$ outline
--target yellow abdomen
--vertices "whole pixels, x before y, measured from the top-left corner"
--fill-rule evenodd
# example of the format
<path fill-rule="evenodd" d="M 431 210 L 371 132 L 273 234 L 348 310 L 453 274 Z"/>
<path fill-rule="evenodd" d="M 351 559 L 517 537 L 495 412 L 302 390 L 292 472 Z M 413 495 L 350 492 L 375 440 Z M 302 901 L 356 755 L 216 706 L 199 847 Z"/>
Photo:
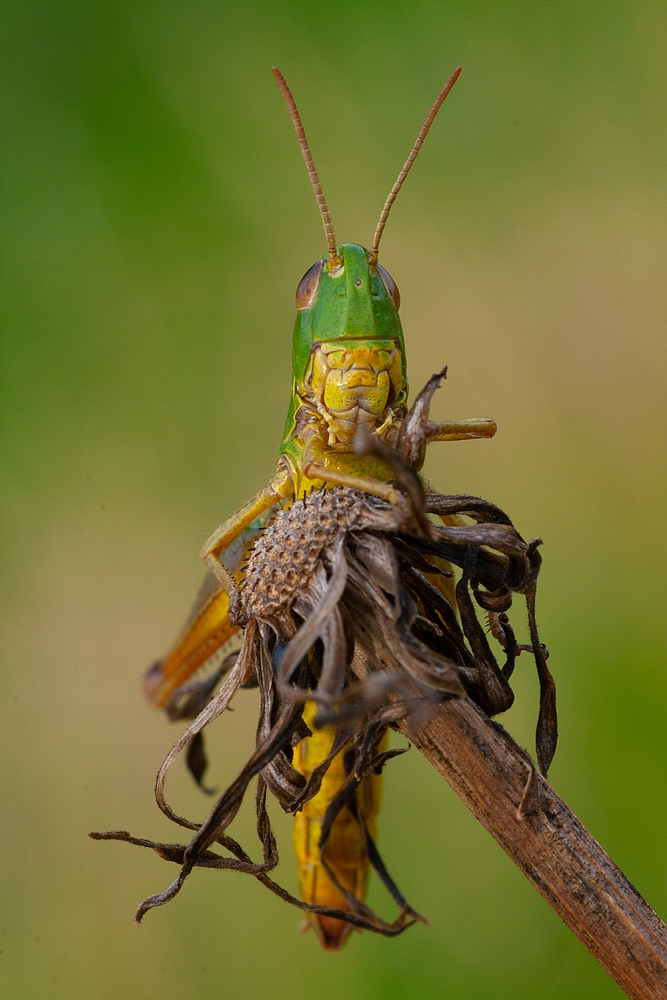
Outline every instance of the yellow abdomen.
<path fill-rule="evenodd" d="M 299 868 L 299 878 L 302 897 L 305 902 L 339 908 L 350 912 L 351 908 L 344 896 L 330 878 L 320 856 L 319 843 L 323 820 L 329 803 L 342 786 L 347 776 L 345 765 L 346 746 L 333 760 L 318 792 L 295 817 L 294 839 Z M 329 867 L 342 887 L 362 901 L 366 895 L 370 864 L 361 827 L 354 815 L 345 806 L 334 822 L 324 854 Z M 333 726 L 314 730 L 312 721 L 317 709 L 316 703 L 308 702 L 304 710 L 304 721 L 313 731 L 313 735 L 301 741 L 294 750 L 294 767 L 308 779 L 331 749 L 335 732 Z M 365 776 L 356 791 L 356 807 L 371 837 L 376 839 L 377 817 L 381 802 L 382 776 Z M 309 913 L 308 918 L 322 946 L 328 950 L 337 950 L 345 943 L 352 926 L 340 919 Z M 387 748 L 388 732 L 378 748 L 379 753 Z"/>

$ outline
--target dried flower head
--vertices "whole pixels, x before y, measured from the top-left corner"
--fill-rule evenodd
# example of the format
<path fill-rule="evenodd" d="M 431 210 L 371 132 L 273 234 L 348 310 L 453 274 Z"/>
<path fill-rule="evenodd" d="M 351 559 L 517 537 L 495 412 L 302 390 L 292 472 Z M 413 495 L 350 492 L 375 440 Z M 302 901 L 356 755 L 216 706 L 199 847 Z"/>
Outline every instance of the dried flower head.
<path fill-rule="evenodd" d="M 408 904 L 386 870 L 374 841 L 378 777 L 388 760 L 403 750 L 388 750 L 384 734 L 399 720 L 409 719 L 414 731 L 443 699 L 469 697 L 491 716 L 510 708 L 513 698 L 510 681 L 518 653 L 528 649 L 535 657 L 541 692 L 536 740 L 539 765 L 545 774 L 556 747 L 555 690 L 535 622 L 535 590 L 540 563 L 539 540 L 525 542 L 502 510 L 477 497 L 430 493 L 418 475 L 429 435 L 428 408 L 442 373 L 428 381 L 403 423 L 395 449 L 369 434 L 354 441 L 358 452 L 374 454 L 392 468 L 397 492 L 395 505 L 346 486 L 314 492 L 279 512 L 255 541 L 240 588 L 232 595 L 230 618 L 245 630 L 241 648 L 213 676 L 175 691 L 169 706 L 172 718 L 195 718 L 167 757 L 157 777 L 156 798 L 166 817 L 194 834 L 187 845 L 140 840 L 121 830 L 92 836 L 123 840 L 150 848 L 181 869 L 168 889 L 143 901 L 134 919 L 174 898 L 195 866 L 248 872 L 283 899 L 306 911 L 325 947 L 339 947 L 351 926 L 393 936 L 422 917 Z M 164 797 L 165 776 L 177 756 L 187 748 L 189 767 L 200 784 L 206 767 L 202 733 L 225 710 L 240 687 L 258 685 L 260 707 L 255 750 L 235 780 L 224 790 L 201 827 L 176 814 Z M 266 806 L 267 789 L 287 812 L 315 819 L 296 835 L 304 837 L 305 879 L 317 876 L 321 883 L 308 893 L 311 903 L 297 899 L 269 877 L 279 858 Z M 400 909 L 393 923 L 380 919 L 363 900 L 366 876 L 350 876 L 335 841 L 341 836 L 355 856 L 374 868 Z M 257 828 L 263 859 L 256 863 L 227 831 L 255 777 Z M 531 646 L 519 646 L 506 614 L 516 593 L 526 597 Z M 476 609 L 488 614 L 492 635 L 499 641 L 504 662 L 498 663 Z M 321 733 L 318 755 L 310 762 L 305 747 Z M 451 566 L 461 571 L 455 584 Z"/>

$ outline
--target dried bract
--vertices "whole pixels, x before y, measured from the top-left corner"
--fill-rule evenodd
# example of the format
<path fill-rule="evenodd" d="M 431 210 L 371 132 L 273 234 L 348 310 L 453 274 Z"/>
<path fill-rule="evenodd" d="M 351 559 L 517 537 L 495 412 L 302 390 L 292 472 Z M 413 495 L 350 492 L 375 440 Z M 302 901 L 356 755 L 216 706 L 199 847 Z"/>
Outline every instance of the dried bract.
<path fill-rule="evenodd" d="M 556 747 L 555 690 L 535 623 L 535 590 L 540 563 L 539 540 L 525 542 L 502 511 L 481 498 L 427 493 L 418 474 L 429 435 L 428 406 L 442 372 L 423 389 L 402 426 L 396 450 L 369 434 L 354 443 L 359 453 L 373 453 L 390 467 L 400 495 L 396 505 L 345 486 L 314 492 L 281 511 L 255 541 L 241 587 L 232 595 L 230 619 L 245 630 L 240 654 L 226 662 L 213 680 L 187 685 L 172 695 L 171 716 L 196 717 L 168 756 L 157 778 L 156 798 L 165 816 L 194 834 L 186 846 L 138 839 L 121 830 L 93 836 L 148 846 L 181 869 L 169 889 L 142 902 L 135 918 L 173 898 L 195 866 L 249 872 L 281 898 L 321 918 L 393 936 L 421 917 L 404 899 L 381 861 L 359 791 L 398 751 L 387 751 L 383 738 L 389 726 L 406 717 L 415 729 L 443 699 L 469 697 L 491 716 L 510 708 L 513 698 L 510 681 L 518 653 L 527 648 L 534 654 L 542 693 L 536 739 L 539 765 L 545 774 Z M 200 783 L 205 767 L 202 731 L 227 708 L 238 688 L 253 682 L 259 686 L 260 709 L 255 750 L 237 778 L 225 789 L 201 827 L 176 814 L 164 798 L 164 777 L 179 753 L 188 748 L 190 768 Z M 290 894 L 269 877 L 279 858 L 266 807 L 267 789 L 287 812 L 297 813 L 318 794 L 333 762 L 346 746 L 346 772 L 323 815 L 318 846 L 319 860 L 339 895 L 341 906 L 306 904 Z M 345 808 L 358 826 L 361 847 L 400 909 L 393 923 L 382 920 L 349 888 L 327 849 L 335 821 Z M 262 860 L 256 863 L 227 832 L 254 777 L 257 781 L 256 814 Z M 322 726 L 336 727 L 328 753 L 307 775 L 296 766 L 294 747 Z M 519 647 L 506 614 L 516 593 L 526 597 L 531 646 Z M 477 611 L 487 614 L 504 660 L 499 665 Z M 215 695 L 210 693 L 224 671 L 227 675 Z M 227 851 L 226 857 L 212 850 L 216 844 Z M 452 565 L 461 571 L 455 584 Z"/>

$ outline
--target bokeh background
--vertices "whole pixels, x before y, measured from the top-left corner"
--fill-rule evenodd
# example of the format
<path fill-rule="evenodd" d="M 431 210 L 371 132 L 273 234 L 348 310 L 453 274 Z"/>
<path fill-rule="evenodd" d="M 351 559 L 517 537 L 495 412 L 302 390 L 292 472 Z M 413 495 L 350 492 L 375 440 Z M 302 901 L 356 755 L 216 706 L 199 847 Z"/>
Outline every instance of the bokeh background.
<path fill-rule="evenodd" d="M 538 614 L 558 685 L 562 740 L 550 775 L 556 788 L 658 912 L 667 918 L 667 666 L 665 660 L 665 54 L 667 11 L 658 0 L 495 2 L 480 0 L 285 2 L 24 0 L 4 7 L 5 117 L 3 479 L 2 871 L 0 980 L 5 998 L 289 998 L 308 995 L 332 1000 L 613 998 L 620 992 L 415 750 L 388 767 L 379 846 L 409 900 L 432 920 L 394 941 L 355 934 L 341 955 L 323 954 L 312 937 L 297 934 L 300 916 L 246 876 L 198 871 L 175 901 L 135 928 L 130 917 L 141 898 L 166 886 L 175 872 L 151 852 L 86 839 L 90 829 L 123 828 L 158 840 L 179 838 L 152 801 L 153 774 L 177 733 L 140 695 L 140 676 L 177 632 L 202 575 L 197 548 L 219 522 L 269 480 L 289 392 L 293 289 L 324 247 L 320 222 L 289 118 L 269 70 L 278 63 L 297 97 L 341 241 L 369 242 L 382 203 L 441 84 L 458 63 L 465 67 L 394 209 L 384 239 L 381 260 L 400 285 L 413 387 L 446 362 L 450 375 L 433 408 L 439 418 L 493 415 L 500 428 L 494 441 L 433 446 L 426 472 L 443 491 L 480 494 L 506 508 L 523 534 L 545 539 Z M 234 776 L 253 740 L 256 694 L 245 691 L 211 734 L 212 779 L 220 786 Z M 532 664 L 522 657 L 516 677 L 517 704 L 503 721 L 522 744 L 531 747 L 538 695 Z M 177 767 L 169 791 L 182 812 L 203 819 L 209 804 Z M 274 813 L 283 848 L 279 880 L 296 887 L 289 820 Z M 253 834 L 250 808 L 232 828 L 249 843 Z M 370 900 L 389 916 L 392 904 L 374 884 Z"/>

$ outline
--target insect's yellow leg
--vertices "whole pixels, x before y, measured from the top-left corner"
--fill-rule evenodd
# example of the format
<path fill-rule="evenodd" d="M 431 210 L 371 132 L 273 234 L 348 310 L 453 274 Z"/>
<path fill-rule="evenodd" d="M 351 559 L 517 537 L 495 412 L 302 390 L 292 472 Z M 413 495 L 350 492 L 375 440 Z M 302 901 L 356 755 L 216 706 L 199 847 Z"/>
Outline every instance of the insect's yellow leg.
<path fill-rule="evenodd" d="M 359 490 L 385 500 L 391 504 L 399 503 L 400 493 L 392 486 L 379 480 L 357 476 L 330 469 L 318 463 L 313 462 L 304 468 L 305 475 L 310 479 L 321 480 Z"/>
<path fill-rule="evenodd" d="M 235 587 L 233 579 L 217 557 L 218 553 L 229 546 L 248 525 L 264 512 L 282 500 L 290 496 L 293 490 L 292 484 L 287 472 L 279 472 L 269 484 L 222 524 L 207 541 L 201 550 L 200 555 L 205 561 L 209 570 L 223 589 L 231 593 Z"/>
<path fill-rule="evenodd" d="M 266 510 L 288 495 L 291 489 L 291 485 L 287 480 L 287 473 L 280 477 L 275 477 L 269 485 L 263 489 L 222 524 L 205 543 L 200 552 L 202 558 L 218 553 L 225 548 L 239 535 L 241 531 Z"/>
<path fill-rule="evenodd" d="M 328 805 L 347 779 L 344 748 L 333 760 L 318 792 L 295 816 L 294 839 L 299 868 L 299 876 L 302 898 L 308 903 L 350 910 L 349 903 L 330 878 L 322 862 L 319 846 L 322 825 Z M 357 818 L 345 806 L 334 821 L 325 851 L 326 862 L 341 885 L 361 901 L 366 895 L 370 866 L 364 835 Z M 307 702 L 304 709 L 304 721 L 313 731 L 313 735 L 301 741 L 294 751 L 294 765 L 307 779 L 331 750 L 335 732 L 333 727 L 313 728 L 313 719 L 318 709 L 314 702 Z M 376 837 L 377 815 L 380 807 L 382 776 L 367 776 L 362 779 L 356 794 L 357 809 L 372 837 Z M 349 935 L 352 926 L 344 921 L 320 914 L 308 914 L 308 919 L 323 947 L 328 950 L 340 950 Z M 384 741 L 377 749 L 387 749 Z"/>
<path fill-rule="evenodd" d="M 489 418 L 475 418 L 465 420 L 442 422 L 433 422 L 429 421 L 426 432 L 428 441 L 455 441 L 493 437 L 498 429 L 495 421 Z"/>
<path fill-rule="evenodd" d="M 370 476 L 360 476 L 353 473 L 330 467 L 325 458 L 325 444 L 319 435 L 315 434 L 307 442 L 303 454 L 302 469 L 304 477 L 309 480 L 340 485 L 359 490 L 381 498 L 392 504 L 398 504 L 400 495 L 394 487 L 378 478 L 374 478 Z"/>
<path fill-rule="evenodd" d="M 190 614 L 179 637 L 165 658 L 153 666 L 145 677 L 144 686 L 147 697 L 160 708 L 168 704 L 171 693 L 182 686 L 187 680 L 237 633 L 238 629 L 229 621 L 230 592 L 241 582 L 244 573 L 243 563 L 255 539 L 262 530 L 266 518 L 260 514 L 257 518 L 239 532 L 221 554 L 221 562 L 214 556 L 209 557 L 230 582 L 230 588 L 222 586 L 215 574 L 207 574 Z"/>
<path fill-rule="evenodd" d="M 446 559 L 431 554 L 428 560 L 450 575 L 445 576 L 437 573 L 430 574 L 424 573 L 425 578 L 442 594 L 451 606 L 455 613 L 459 613 L 456 598 L 456 579 L 454 578 L 452 565 Z"/>
<path fill-rule="evenodd" d="M 144 680 L 144 692 L 149 700 L 159 708 L 164 708 L 172 692 L 178 688 L 239 630 L 229 622 L 228 613 L 230 599 L 227 592 L 218 588 L 209 577 L 182 634 L 162 661 L 155 664 L 146 674 Z"/>
<path fill-rule="evenodd" d="M 447 573 L 451 573 L 451 576 L 443 576 L 439 574 L 425 574 L 427 578 L 443 595 L 458 615 L 458 608 L 456 598 L 456 580 L 454 576 L 454 567 L 446 559 L 431 554 L 429 559 Z M 445 524 L 451 526 L 462 526 L 466 523 L 463 518 L 457 515 L 438 515 L 440 520 Z M 423 473 L 419 473 L 419 478 L 426 494 L 437 494 L 438 492 Z"/>
<path fill-rule="evenodd" d="M 310 904 L 329 906 L 349 911 L 349 904 L 330 878 L 322 862 L 319 846 L 322 825 L 329 802 L 340 789 L 346 778 L 343 749 L 333 760 L 318 792 L 295 816 L 294 841 L 299 870 L 299 881 L 303 900 Z M 327 862 L 343 886 L 363 900 L 365 893 L 369 864 L 359 824 L 345 807 L 334 822 L 326 851 Z M 315 768 L 330 752 L 335 733 L 334 727 L 313 728 L 312 722 L 317 706 L 308 701 L 304 708 L 304 720 L 313 730 L 313 735 L 301 741 L 294 751 L 294 766 L 308 779 Z M 338 919 L 319 914 L 308 914 L 308 918 L 323 948 L 336 951 L 342 947 L 350 933 L 351 925 Z"/>

